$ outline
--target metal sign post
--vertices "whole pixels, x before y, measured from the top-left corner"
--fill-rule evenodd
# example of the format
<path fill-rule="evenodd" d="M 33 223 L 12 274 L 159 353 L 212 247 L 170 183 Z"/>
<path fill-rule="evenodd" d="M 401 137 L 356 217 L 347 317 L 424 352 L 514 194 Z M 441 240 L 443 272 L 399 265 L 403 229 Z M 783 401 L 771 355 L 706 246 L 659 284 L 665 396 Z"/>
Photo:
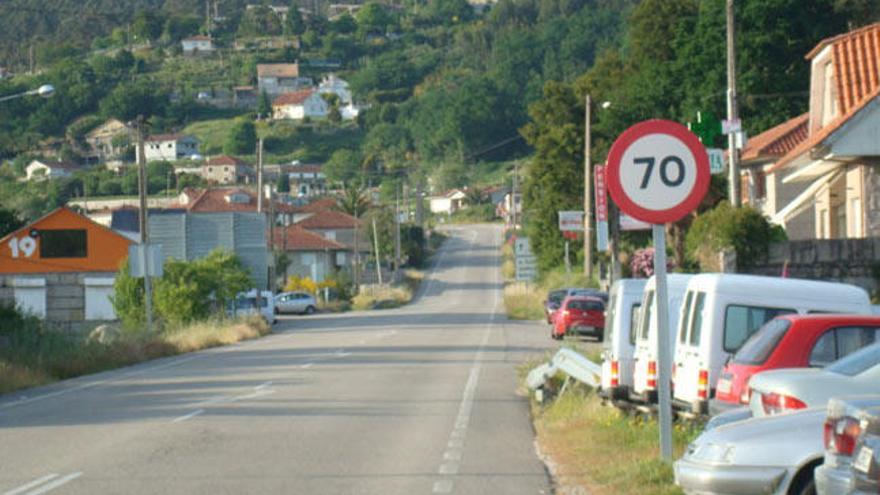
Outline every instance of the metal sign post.
<path fill-rule="evenodd" d="M 666 262 L 665 224 L 679 220 L 699 205 L 708 190 L 710 178 L 709 158 L 698 138 L 682 125 L 671 121 L 649 120 L 635 125 L 619 136 L 610 149 L 606 170 L 607 187 L 612 198 L 622 211 L 638 220 L 652 224 L 655 253 L 654 266 L 656 285 L 654 314 L 657 319 L 658 399 L 661 455 L 665 461 L 672 461 L 671 361 L 673 340 L 669 329 Z"/>

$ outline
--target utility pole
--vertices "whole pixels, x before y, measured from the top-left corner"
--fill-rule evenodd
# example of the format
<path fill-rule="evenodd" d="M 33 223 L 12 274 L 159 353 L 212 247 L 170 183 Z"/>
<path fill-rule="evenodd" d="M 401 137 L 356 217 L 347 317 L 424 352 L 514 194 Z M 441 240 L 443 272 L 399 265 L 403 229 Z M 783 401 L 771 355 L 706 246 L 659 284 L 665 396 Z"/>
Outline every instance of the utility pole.
<path fill-rule="evenodd" d="M 584 273 L 588 282 L 592 280 L 592 240 L 591 223 L 592 211 L 591 180 L 593 173 L 591 159 L 591 103 L 590 94 L 585 95 L 585 123 L 584 146 Z"/>
<path fill-rule="evenodd" d="M 398 192 L 396 189 L 395 208 L 395 225 L 396 229 L 395 238 L 395 254 L 394 277 L 395 282 L 399 280 L 399 276 L 401 260 L 401 237 L 400 214 L 400 204 Z"/>
<path fill-rule="evenodd" d="M 257 158 L 257 195 L 256 199 L 257 203 L 257 212 L 261 214 L 263 213 L 263 159 L 263 140 L 261 137 L 258 141 L 256 150 Z M 261 288 L 257 283 L 255 299 L 257 314 L 262 316 L 262 293 Z M 270 246 L 272 241 L 271 236 L 269 240 Z"/>
<path fill-rule="evenodd" d="M 141 264 L 143 269 L 145 298 L 145 318 L 147 333 L 152 333 L 152 300 L 151 273 L 148 261 L 148 248 L 149 244 L 148 225 L 147 190 L 147 181 L 144 136 L 144 117 L 140 114 L 137 118 L 137 146 L 139 209 L 139 227 L 141 235 Z"/>
<path fill-rule="evenodd" d="M 726 0 L 727 36 L 727 77 L 728 81 L 727 100 L 727 118 L 730 125 L 738 120 L 738 105 L 736 91 L 736 59 L 734 13 L 734 0 Z M 735 207 L 741 207 L 739 154 L 737 147 L 737 132 L 732 132 L 728 134 L 729 184 L 729 193 L 731 205 Z"/>
<path fill-rule="evenodd" d="M 269 272 L 268 289 L 274 294 L 276 287 L 276 277 L 274 249 L 275 229 L 275 210 L 274 191 L 270 190 L 269 197 L 269 249 L 270 261 Z"/>
<path fill-rule="evenodd" d="M 379 285 L 383 285 L 381 266 L 378 242 L 378 236 L 377 232 L 376 221 L 374 217 L 372 220 L 372 227 L 374 239 L 374 243 L 376 262 L 376 269 L 378 281 Z"/>
<path fill-rule="evenodd" d="M 611 261 L 611 282 L 612 284 L 622 277 L 619 257 L 620 241 L 620 212 L 616 205 L 613 201 L 609 201 L 609 206 L 610 238 L 609 244 Z"/>
<path fill-rule="evenodd" d="M 518 186 L 518 161 L 514 163 L 514 173 L 512 185 L 511 198 L 510 202 L 511 218 L 512 227 L 515 233 L 517 226 L 517 217 L 516 198 Z"/>

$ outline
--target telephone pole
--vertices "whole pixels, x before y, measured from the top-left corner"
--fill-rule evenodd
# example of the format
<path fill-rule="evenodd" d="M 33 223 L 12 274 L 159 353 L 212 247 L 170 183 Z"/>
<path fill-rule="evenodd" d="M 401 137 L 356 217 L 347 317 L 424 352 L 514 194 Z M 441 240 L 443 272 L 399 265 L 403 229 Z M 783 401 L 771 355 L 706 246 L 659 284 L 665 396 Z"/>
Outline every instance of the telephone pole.
<path fill-rule="evenodd" d="M 261 214 L 264 212 L 263 201 L 264 192 L 263 187 L 263 140 L 261 137 L 258 141 L 256 150 L 257 156 L 257 193 L 256 197 L 257 205 L 257 212 Z M 257 283 L 255 300 L 256 304 L 256 310 L 258 315 L 262 315 L 262 289 Z M 271 228 L 271 223 L 272 219 L 268 219 L 269 224 L 267 225 Z M 272 240 L 270 236 L 269 242 L 270 247 L 273 239 Z M 267 255 L 271 257 L 271 249 Z M 268 275 L 268 273 L 264 273 L 264 275 Z"/>
<path fill-rule="evenodd" d="M 591 103 L 590 94 L 585 95 L 585 123 L 584 146 L 584 273 L 589 284 L 592 278 L 592 245 L 591 218 L 592 214 L 591 179 L 593 173 L 591 159 Z"/>
<path fill-rule="evenodd" d="M 736 90 L 736 58 L 734 12 L 734 0 L 726 0 L 727 39 L 727 80 L 728 84 L 727 97 L 727 117 L 729 125 L 733 126 L 738 119 L 738 106 Z M 728 133 L 729 185 L 729 193 L 731 205 L 735 207 L 741 206 L 739 154 L 737 147 L 737 135 L 740 131 Z"/>
<path fill-rule="evenodd" d="M 140 253 L 144 279 L 145 318 L 147 333 L 152 333 L 152 292 L 148 251 L 149 241 L 148 228 L 147 181 L 144 136 L 144 117 L 140 114 L 137 118 L 137 146 L 139 209 L 139 226 L 141 237 Z"/>

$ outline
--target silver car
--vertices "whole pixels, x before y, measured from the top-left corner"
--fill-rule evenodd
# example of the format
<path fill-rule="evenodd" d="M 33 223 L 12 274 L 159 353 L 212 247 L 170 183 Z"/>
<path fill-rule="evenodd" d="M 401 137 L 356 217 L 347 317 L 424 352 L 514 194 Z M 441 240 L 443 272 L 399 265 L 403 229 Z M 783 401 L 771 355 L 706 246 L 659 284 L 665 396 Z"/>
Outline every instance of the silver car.
<path fill-rule="evenodd" d="M 754 375 L 750 381 L 751 397 L 749 405 L 755 417 L 770 415 L 811 407 L 824 407 L 832 396 L 880 395 L 880 344 L 873 344 L 849 355 L 821 369 L 788 369 L 767 371 Z"/>
<path fill-rule="evenodd" d="M 825 446 L 824 464 L 816 469 L 815 475 L 817 491 L 820 495 L 851 495 L 873 493 L 878 493 L 878 478 L 880 478 L 880 450 L 880 396 L 847 399 L 830 399 L 828 406 L 828 411 L 823 433 Z"/>
<path fill-rule="evenodd" d="M 317 302 L 314 296 L 306 292 L 294 291 L 296 292 L 284 292 L 275 296 L 275 308 L 277 313 L 288 313 L 311 314 L 315 312 L 317 307 Z"/>
<path fill-rule="evenodd" d="M 705 432 L 689 445 L 683 457 L 674 463 L 675 481 L 687 494 L 747 495 L 758 494 L 805 495 L 814 493 L 813 470 L 822 462 L 824 449 L 822 435 L 825 413 L 824 408 L 815 408 L 791 414 L 760 418 L 753 418 L 726 424 Z"/>

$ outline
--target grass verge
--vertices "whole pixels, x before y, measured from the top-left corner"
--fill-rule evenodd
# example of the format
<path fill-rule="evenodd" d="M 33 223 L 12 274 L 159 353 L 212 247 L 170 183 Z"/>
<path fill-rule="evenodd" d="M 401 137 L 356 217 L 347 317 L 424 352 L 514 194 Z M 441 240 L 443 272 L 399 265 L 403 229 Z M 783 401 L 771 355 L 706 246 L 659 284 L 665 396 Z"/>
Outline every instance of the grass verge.
<path fill-rule="evenodd" d="M 546 293 L 540 287 L 530 283 L 522 282 L 514 282 L 505 286 L 503 296 L 505 310 L 508 318 L 516 320 L 540 320 L 544 318 L 543 298 Z"/>
<path fill-rule="evenodd" d="M 380 309 L 390 309 L 402 306 L 410 302 L 416 293 L 421 282 L 425 278 L 425 273 L 419 270 L 407 269 L 403 271 L 403 278 L 400 283 L 393 285 L 375 285 L 362 287 L 361 292 L 352 299 L 351 308 L 357 310 Z"/>
<path fill-rule="evenodd" d="M 539 444 L 544 455 L 549 457 L 559 484 L 564 487 L 577 487 L 593 495 L 616 494 L 681 494 L 681 490 L 674 484 L 672 467 L 659 459 L 659 431 L 656 421 L 638 416 L 628 416 L 615 408 L 603 406 L 600 399 L 586 386 L 570 384 L 565 393 L 545 407 L 533 401 L 532 411 Z M 698 433 L 697 427 L 683 424 L 675 424 L 673 438 L 676 457 L 680 456 L 686 446 Z"/>
<path fill-rule="evenodd" d="M 261 318 L 252 317 L 244 319 L 200 322 L 154 335 L 131 333 L 119 333 L 103 342 L 85 335 L 64 333 L 43 329 L 38 322 L 29 321 L 20 330 L 3 335 L 3 341 L 0 345 L 0 393 L 4 393 L 125 366 L 152 359 L 180 354 L 255 338 L 270 333 L 271 329 Z"/>

